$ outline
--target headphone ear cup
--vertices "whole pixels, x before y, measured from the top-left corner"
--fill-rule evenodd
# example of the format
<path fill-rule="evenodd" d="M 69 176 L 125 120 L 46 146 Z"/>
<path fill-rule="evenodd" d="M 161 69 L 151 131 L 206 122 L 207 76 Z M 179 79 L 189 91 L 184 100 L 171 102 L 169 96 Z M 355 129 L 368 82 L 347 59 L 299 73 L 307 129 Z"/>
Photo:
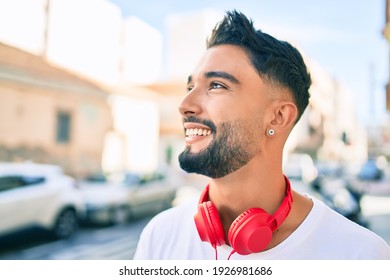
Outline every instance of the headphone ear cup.
<path fill-rule="evenodd" d="M 266 211 L 260 208 L 251 208 L 244 212 L 239 216 L 235 220 L 230 227 L 228 234 L 228 238 L 231 246 L 238 254 L 245 255 L 260 252 L 265 249 L 272 239 L 272 230 L 268 224 L 271 217 Z"/>
<path fill-rule="evenodd" d="M 226 243 L 225 238 L 223 227 L 219 217 L 218 211 L 212 202 L 209 201 L 201 203 L 198 207 L 198 211 L 194 218 L 197 229 L 202 241 L 210 242 L 213 247 L 220 246 L 224 245 Z"/>

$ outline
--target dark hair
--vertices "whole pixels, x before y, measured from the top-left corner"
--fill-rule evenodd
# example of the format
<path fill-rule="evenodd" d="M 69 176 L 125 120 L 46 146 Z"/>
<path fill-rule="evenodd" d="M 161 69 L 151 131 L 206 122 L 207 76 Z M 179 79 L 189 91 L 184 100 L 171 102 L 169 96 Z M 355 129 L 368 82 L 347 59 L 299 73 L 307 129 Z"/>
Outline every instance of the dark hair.
<path fill-rule="evenodd" d="M 311 84 L 311 79 L 302 57 L 298 50 L 287 42 L 278 40 L 268 34 L 254 28 L 253 21 L 249 19 L 243 14 L 235 10 L 228 11 L 222 21 L 217 24 L 207 41 L 207 49 L 219 45 L 227 44 L 234 45 L 241 47 L 247 52 L 250 60 L 254 67 L 262 78 L 268 82 L 289 89 L 292 94 L 298 109 L 298 116 L 296 120 L 297 122 L 303 113 L 308 104 L 310 96 L 309 92 L 309 88 Z"/>

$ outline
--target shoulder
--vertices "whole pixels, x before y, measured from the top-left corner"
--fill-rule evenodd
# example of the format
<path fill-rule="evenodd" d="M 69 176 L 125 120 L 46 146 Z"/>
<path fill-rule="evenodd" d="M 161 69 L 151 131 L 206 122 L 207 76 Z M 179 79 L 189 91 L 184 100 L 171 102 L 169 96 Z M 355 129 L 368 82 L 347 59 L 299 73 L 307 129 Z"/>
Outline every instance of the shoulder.
<path fill-rule="evenodd" d="M 315 214 L 317 220 L 314 224 L 318 235 L 324 239 L 333 248 L 345 253 L 346 255 L 351 254 L 351 258 L 368 259 L 390 259 L 390 249 L 386 242 L 379 236 L 370 230 L 346 218 L 329 207 L 317 199 L 313 198 L 314 205 L 313 208 L 313 214 Z"/>
<path fill-rule="evenodd" d="M 182 239 L 192 235 L 194 224 L 193 217 L 197 209 L 197 200 L 192 200 L 178 206 L 171 208 L 160 213 L 150 220 L 150 221 L 143 230 L 140 237 L 134 259 L 164 259 L 168 253 L 172 253 L 178 245 L 184 242 Z"/>

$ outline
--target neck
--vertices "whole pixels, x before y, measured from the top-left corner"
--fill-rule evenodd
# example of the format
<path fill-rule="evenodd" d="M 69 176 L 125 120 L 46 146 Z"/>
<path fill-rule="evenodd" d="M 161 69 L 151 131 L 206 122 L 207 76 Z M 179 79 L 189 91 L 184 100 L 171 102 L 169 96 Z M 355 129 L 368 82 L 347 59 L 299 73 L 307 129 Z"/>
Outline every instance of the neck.
<path fill-rule="evenodd" d="M 228 228 L 234 219 L 243 212 L 250 208 L 261 208 L 271 214 L 275 212 L 282 202 L 285 196 L 286 186 L 285 180 L 281 168 L 281 163 L 270 160 L 265 160 L 255 156 L 248 164 L 236 171 L 222 178 L 216 179 L 212 179 L 210 183 L 210 199 L 218 209 L 223 225 Z"/>

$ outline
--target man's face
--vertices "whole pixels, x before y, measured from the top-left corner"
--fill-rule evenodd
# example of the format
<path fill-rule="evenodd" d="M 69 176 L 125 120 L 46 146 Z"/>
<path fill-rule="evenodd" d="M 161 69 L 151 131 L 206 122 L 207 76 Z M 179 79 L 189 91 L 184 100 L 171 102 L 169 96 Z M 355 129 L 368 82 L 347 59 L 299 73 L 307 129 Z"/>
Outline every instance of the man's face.
<path fill-rule="evenodd" d="M 188 93 L 181 103 L 179 110 L 183 117 L 186 147 L 179 157 L 180 166 L 187 172 L 201 174 L 213 178 L 221 178 L 237 170 L 248 163 L 256 154 L 260 153 L 260 142 L 265 133 L 263 119 L 264 110 L 270 101 L 269 94 L 269 86 L 265 84 L 251 64 L 245 52 L 240 47 L 229 45 L 222 45 L 208 49 L 193 73 L 188 80 Z"/>

